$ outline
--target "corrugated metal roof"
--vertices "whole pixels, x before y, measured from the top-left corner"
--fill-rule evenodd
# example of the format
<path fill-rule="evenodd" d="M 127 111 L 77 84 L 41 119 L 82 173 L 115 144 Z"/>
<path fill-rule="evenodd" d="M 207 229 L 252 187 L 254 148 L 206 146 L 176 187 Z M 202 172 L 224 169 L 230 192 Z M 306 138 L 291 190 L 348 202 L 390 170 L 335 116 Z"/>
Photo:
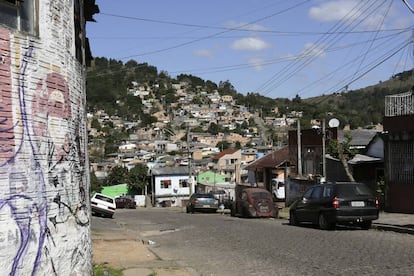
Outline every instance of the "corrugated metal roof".
<path fill-rule="evenodd" d="M 189 174 L 189 170 L 188 166 L 174 166 L 172 167 L 168 167 L 152 168 L 150 174 L 155 175 L 187 175 Z"/>
<path fill-rule="evenodd" d="M 352 139 L 350 142 L 350 146 L 367 146 L 378 133 L 380 133 L 380 132 L 376 130 L 359 129 L 357 130 L 351 130 Z M 345 140 L 345 132 L 347 131 L 340 130 L 338 131 L 339 141 L 341 141 L 341 142 Z"/>
<path fill-rule="evenodd" d="M 365 155 L 360 154 L 356 154 L 352 159 L 347 162 L 350 164 L 368 163 L 374 163 L 383 162 L 383 160 L 381 158 L 373 157 Z"/>
<path fill-rule="evenodd" d="M 254 170 L 258 168 L 276 168 L 282 165 L 289 160 L 289 149 L 287 146 L 272 152 L 266 155 L 261 158 L 256 160 L 244 168 L 247 170 Z"/>

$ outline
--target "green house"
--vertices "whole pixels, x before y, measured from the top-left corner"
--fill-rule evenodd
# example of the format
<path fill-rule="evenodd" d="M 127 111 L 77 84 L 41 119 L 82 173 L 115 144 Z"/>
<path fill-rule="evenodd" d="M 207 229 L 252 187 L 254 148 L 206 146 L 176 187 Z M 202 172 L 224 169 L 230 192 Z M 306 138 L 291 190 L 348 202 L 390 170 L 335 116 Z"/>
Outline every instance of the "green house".
<path fill-rule="evenodd" d="M 222 175 L 215 173 L 211 171 L 207 171 L 203 172 L 200 172 L 197 176 L 197 183 L 200 184 L 210 186 L 214 186 L 214 184 L 222 183 L 225 182 L 225 177 Z"/>
<path fill-rule="evenodd" d="M 120 185 L 107 186 L 103 187 L 101 193 L 110 197 L 114 198 L 122 195 L 126 195 L 128 193 L 128 189 L 127 184 L 118 184 Z"/>

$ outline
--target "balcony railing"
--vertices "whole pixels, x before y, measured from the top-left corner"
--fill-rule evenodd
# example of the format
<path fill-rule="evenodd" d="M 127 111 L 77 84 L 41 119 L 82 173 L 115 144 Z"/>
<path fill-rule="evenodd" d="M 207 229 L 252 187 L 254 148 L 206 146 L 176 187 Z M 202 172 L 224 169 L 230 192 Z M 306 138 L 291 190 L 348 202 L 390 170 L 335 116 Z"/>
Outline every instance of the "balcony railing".
<path fill-rule="evenodd" d="M 408 115 L 413 115 L 414 113 L 414 99 L 413 90 L 409 90 L 411 91 L 399 94 L 391 95 L 385 97 L 385 115 L 386 117 L 390 117 Z"/>

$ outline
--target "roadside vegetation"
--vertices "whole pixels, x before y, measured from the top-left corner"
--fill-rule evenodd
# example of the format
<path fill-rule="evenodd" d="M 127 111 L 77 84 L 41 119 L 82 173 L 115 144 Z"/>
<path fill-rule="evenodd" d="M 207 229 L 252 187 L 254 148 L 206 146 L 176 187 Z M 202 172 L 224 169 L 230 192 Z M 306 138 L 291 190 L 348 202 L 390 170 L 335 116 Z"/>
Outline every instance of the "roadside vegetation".
<path fill-rule="evenodd" d="M 93 275 L 96 276 L 109 276 L 107 275 L 114 276 L 122 276 L 123 274 L 122 269 L 118 269 L 112 268 L 102 264 L 94 264 L 93 267 Z"/>

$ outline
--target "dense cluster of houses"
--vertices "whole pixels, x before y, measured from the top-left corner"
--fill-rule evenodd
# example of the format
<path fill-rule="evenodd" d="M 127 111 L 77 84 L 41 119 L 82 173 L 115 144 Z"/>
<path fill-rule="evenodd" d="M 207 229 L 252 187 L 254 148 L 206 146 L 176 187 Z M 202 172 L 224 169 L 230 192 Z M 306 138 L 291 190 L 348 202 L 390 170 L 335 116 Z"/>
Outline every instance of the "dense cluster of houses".
<path fill-rule="evenodd" d="M 160 112 L 156 114 L 158 121 L 151 129 L 141 129 L 131 136 L 128 144 L 120 145 L 118 152 L 113 154 L 104 162 L 91 164 L 92 169 L 98 178 L 105 178 L 113 166 L 121 165 L 130 169 L 138 163 L 145 163 L 148 167 L 149 184 L 145 192 L 154 205 L 171 206 L 184 206 L 192 192 L 199 191 L 224 190 L 231 194 L 235 184 L 241 184 L 264 187 L 270 191 L 274 189 L 272 179 L 279 179 L 286 184 L 286 203 L 288 204 L 303 191 L 304 187 L 323 181 L 348 181 L 349 179 L 340 160 L 326 153 L 326 147 L 332 139 L 341 142 L 345 140 L 345 131 L 336 126 L 324 128 L 319 127 L 301 130 L 288 130 L 288 126 L 293 123 L 292 115 L 272 118 L 262 118 L 261 123 L 284 128 L 288 137 L 287 144 L 275 147 L 260 135 L 260 128 L 248 128 L 245 135 L 235 134 L 225 134 L 193 133 L 185 130 L 167 135 L 163 129 L 168 123 L 174 122 L 177 126 L 184 121 L 188 125 L 207 125 L 212 122 L 231 128 L 231 124 L 241 124 L 252 118 L 259 119 L 244 108 L 236 105 L 230 96 L 221 97 L 215 93 L 211 95 L 202 93 L 211 100 L 209 105 L 182 105 L 181 109 L 175 110 L 173 119 Z M 414 202 L 411 198 L 414 194 L 414 119 L 413 96 L 411 92 L 387 97 L 384 128 L 349 130 L 352 138 L 349 146 L 357 152 L 347 163 L 356 181 L 364 182 L 376 190 L 384 208 L 390 211 L 401 212 L 414 212 Z M 186 85 L 182 84 L 175 87 L 181 103 L 186 102 L 190 96 L 182 88 Z M 215 146 L 223 140 L 234 145 L 238 142 L 241 148 L 220 149 Z M 134 93 L 138 96 L 145 95 L 143 99 L 148 100 L 148 90 L 142 93 L 138 85 Z M 145 105 L 150 106 L 157 103 L 152 100 Z M 296 117 L 300 119 L 301 112 L 294 112 Z M 102 117 L 103 113 L 93 115 Z"/>

